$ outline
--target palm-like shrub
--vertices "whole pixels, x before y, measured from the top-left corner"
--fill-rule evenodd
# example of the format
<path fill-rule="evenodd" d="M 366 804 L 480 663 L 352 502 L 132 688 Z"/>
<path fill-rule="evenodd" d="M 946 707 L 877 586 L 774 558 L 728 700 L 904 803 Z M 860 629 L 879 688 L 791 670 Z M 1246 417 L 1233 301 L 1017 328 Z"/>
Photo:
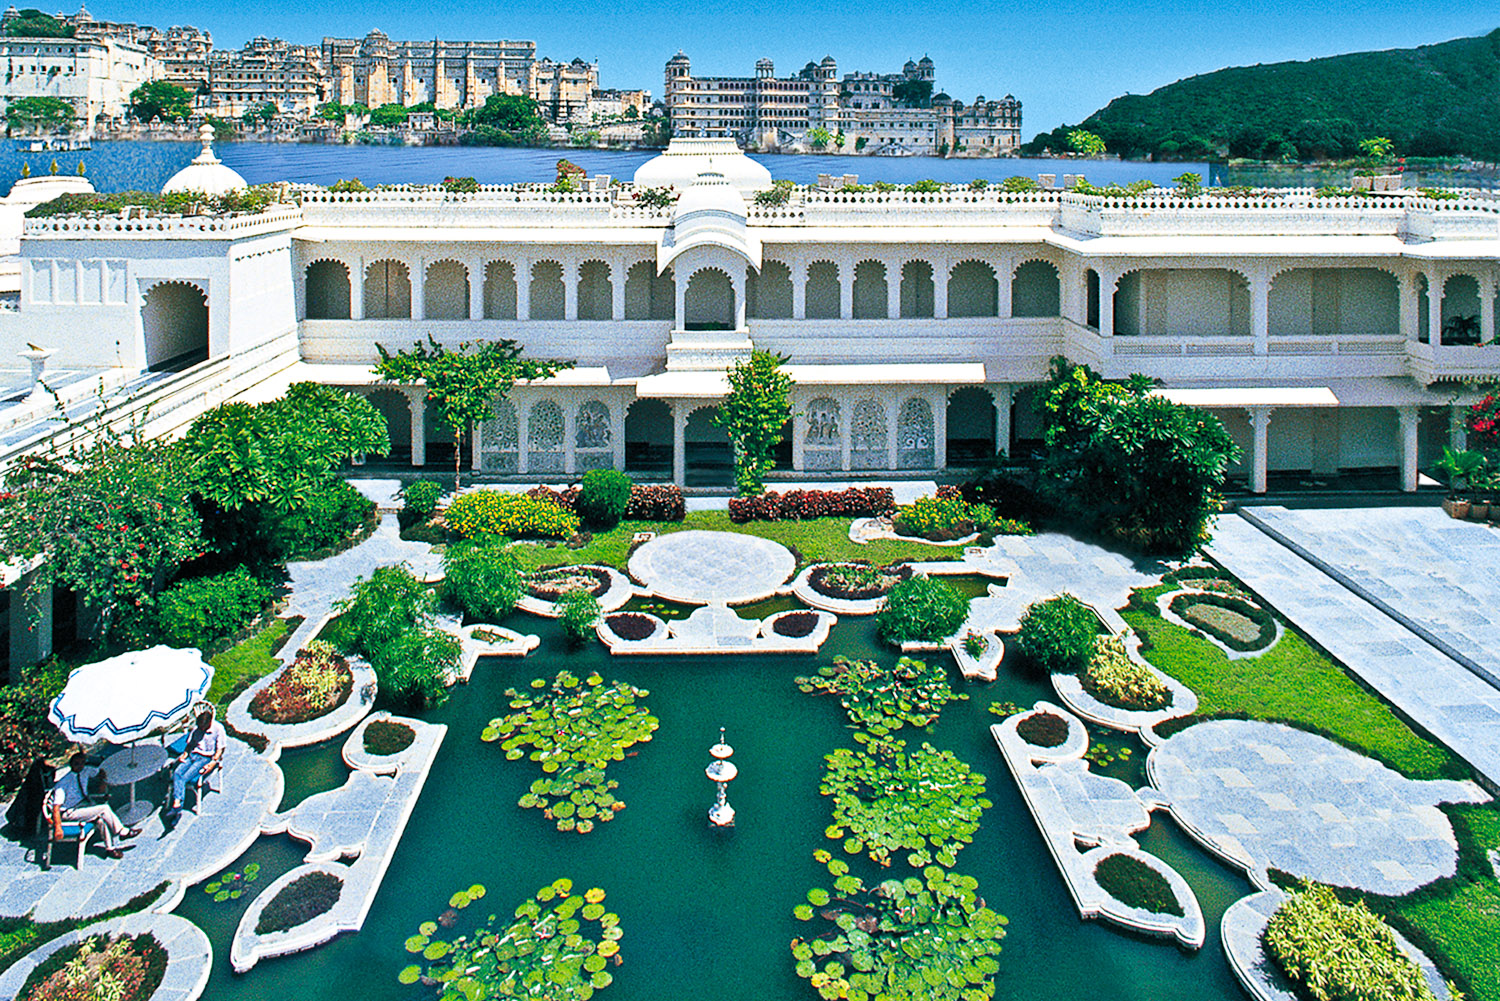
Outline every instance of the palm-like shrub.
<path fill-rule="evenodd" d="M 453 545 L 444 555 L 445 577 L 443 587 L 444 597 L 474 619 L 486 622 L 497 622 L 511 611 L 521 596 L 523 587 L 515 558 L 501 545 Z"/>
<path fill-rule="evenodd" d="M 1049 673 L 1075 673 L 1085 668 L 1094 654 L 1097 635 L 1097 618 L 1089 608 L 1071 594 L 1062 594 L 1030 605 L 1023 613 L 1017 638 L 1022 650 L 1040 669 Z"/>

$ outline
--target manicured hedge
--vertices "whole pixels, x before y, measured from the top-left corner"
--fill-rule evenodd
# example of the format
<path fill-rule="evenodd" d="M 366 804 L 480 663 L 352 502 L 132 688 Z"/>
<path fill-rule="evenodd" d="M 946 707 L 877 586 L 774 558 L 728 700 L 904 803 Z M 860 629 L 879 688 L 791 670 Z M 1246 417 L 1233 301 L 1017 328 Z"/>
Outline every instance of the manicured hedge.
<path fill-rule="evenodd" d="M 1234 650 L 1248 652 L 1263 650 L 1274 641 L 1276 633 L 1274 617 L 1265 609 L 1238 599 L 1209 592 L 1196 592 L 1188 594 L 1179 594 L 1168 603 L 1171 610 L 1193 626 L 1207 633 Z M 1251 620 L 1260 629 L 1255 641 L 1248 642 L 1217 627 L 1209 621 L 1190 617 L 1185 610 L 1196 604 L 1210 605 L 1235 612 Z"/>
<path fill-rule="evenodd" d="M 594 469 L 584 474 L 576 505 L 577 510 L 585 522 L 594 528 L 606 530 L 615 527 L 624 516 L 628 507 L 633 485 L 630 479 L 622 473 L 612 469 Z"/>
<path fill-rule="evenodd" d="M 261 912 L 256 925 L 256 933 L 262 935 L 284 931 L 297 927 L 330 910 L 337 904 L 344 884 L 335 874 L 315 870 L 300 877 L 283 887 Z"/>
<path fill-rule="evenodd" d="M 770 492 L 754 497 L 732 498 L 729 503 L 729 515 L 732 522 L 803 520 L 825 517 L 874 517 L 886 515 L 895 509 L 894 494 L 890 488 L 877 487 L 867 488 L 852 487 L 842 491 L 795 490 L 784 493 Z"/>
<path fill-rule="evenodd" d="M 657 484 L 649 485 L 633 484 L 623 516 L 626 520 L 647 521 L 681 521 L 685 516 L 685 503 L 680 486 L 673 484 Z M 528 491 L 527 496 L 550 501 L 567 510 L 577 512 L 581 488 L 569 487 L 560 491 L 541 485 Z"/>
<path fill-rule="evenodd" d="M 884 642 L 897 646 L 909 641 L 938 642 L 957 632 L 967 617 L 970 600 L 945 581 L 923 577 L 911 577 L 896 584 L 890 591 L 876 618 L 877 631 Z"/>
<path fill-rule="evenodd" d="M 1159 872 L 1132 856 L 1116 853 L 1105 857 L 1096 865 L 1095 878 L 1104 890 L 1124 904 L 1153 913 L 1184 916 L 1183 908 L 1166 878 Z"/>
<path fill-rule="evenodd" d="M 1022 652 L 1040 669 L 1048 673 L 1076 673 L 1086 667 L 1095 649 L 1099 623 L 1096 614 L 1073 595 L 1061 594 L 1027 606 L 1021 618 L 1017 638 Z"/>
<path fill-rule="evenodd" d="M 204 649 L 242 629 L 257 617 L 271 601 L 271 588 L 242 567 L 223 574 L 179 581 L 158 595 L 153 616 L 155 620 L 155 641 L 179 648 L 192 647 Z"/>
<path fill-rule="evenodd" d="M 527 494 L 514 494 L 491 490 L 480 490 L 460 495 L 450 503 L 445 513 L 445 520 L 450 529 L 466 539 L 487 536 L 530 537 L 566 539 L 578 533 L 579 521 L 577 514 L 552 501 Z"/>

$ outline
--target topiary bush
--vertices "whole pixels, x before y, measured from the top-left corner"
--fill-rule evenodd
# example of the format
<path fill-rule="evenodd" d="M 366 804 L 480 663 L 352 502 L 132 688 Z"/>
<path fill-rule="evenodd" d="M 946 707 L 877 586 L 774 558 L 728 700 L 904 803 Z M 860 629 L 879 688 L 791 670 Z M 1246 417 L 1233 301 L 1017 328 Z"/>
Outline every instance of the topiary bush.
<path fill-rule="evenodd" d="M 256 925 L 256 933 L 262 935 L 289 930 L 331 910 L 338 902 L 344 883 L 333 873 L 314 871 L 295 879 L 280 890 L 261 912 Z"/>
<path fill-rule="evenodd" d="M 459 495 L 449 505 L 444 516 L 448 527 L 462 537 L 471 539 L 486 536 L 531 537 L 566 539 L 578 533 L 580 522 L 576 514 L 551 501 L 523 494 L 513 494 L 490 490 L 480 490 Z"/>
<path fill-rule="evenodd" d="M 154 611 L 155 635 L 149 639 L 175 647 L 193 647 L 204 649 L 244 628 L 260 614 L 271 601 L 271 588 L 242 566 L 232 571 L 214 576 L 182 580 L 170 586 L 157 597 Z"/>
<path fill-rule="evenodd" d="M 615 527 L 623 517 L 629 505 L 633 485 L 628 475 L 612 469 L 593 469 L 584 474 L 576 504 L 578 513 L 590 527 L 607 530 Z"/>
<path fill-rule="evenodd" d="M 557 599 L 556 605 L 560 613 L 560 623 L 570 646 L 576 648 L 585 645 L 594 635 L 594 630 L 601 616 L 601 610 L 598 601 L 588 590 L 576 589 L 565 593 Z"/>
<path fill-rule="evenodd" d="M 970 599 L 944 581 L 922 577 L 911 577 L 898 583 L 890 590 L 876 619 L 877 630 L 882 640 L 893 645 L 912 641 L 937 642 L 957 632 L 967 617 Z"/>
<path fill-rule="evenodd" d="M 1167 879 L 1157 870 L 1129 855 L 1114 853 L 1103 858 L 1096 866 L 1094 875 L 1101 888 L 1125 905 L 1153 913 L 1183 916 L 1183 908 Z"/>
<path fill-rule="evenodd" d="M 484 622 L 498 622 L 511 611 L 523 593 L 521 576 L 514 558 L 502 545 L 451 545 L 444 554 L 445 579 L 443 585 L 443 597 L 473 619 Z"/>
<path fill-rule="evenodd" d="M 1399 947 L 1391 929 L 1360 900 L 1350 905 L 1339 901 L 1330 887 L 1304 881 L 1301 889 L 1288 891 L 1287 899 L 1272 916 L 1262 936 L 1267 953 L 1300 990 L 1318 1001 L 1434 1001 L 1434 997 L 1419 968 Z"/>
<path fill-rule="evenodd" d="M 457 637 L 441 629 L 423 628 L 405 631 L 375 651 L 369 660 L 377 675 L 380 701 L 384 704 L 413 709 L 422 709 L 442 704 L 449 695 L 448 685 L 456 675 L 460 664 L 461 644 Z"/>
<path fill-rule="evenodd" d="M 400 526 L 404 529 L 429 520 L 436 511 L 437 505 L 445 491 L 440 483 L 430 480 L 420 480 L 405 487 L 401 493 L 404 503 L 398 515 Z"/>
<path fill-rule="evenodd" d="M 1076 673 L 1086 667 L 1095 650 L 1098 633 L 1098 620 L 1093 611 L 1072 595 L 1061 594 L 1028 606 L 1023 613 L 1017 637 L 1022 652 L 1040 669 L 1048 673 Z"/>
<path fill-rule="evenodd" d="M 1111 706 L 1129 711 L 1153 711 L 1165 708 L 1173 702 L 1171 690 L 1147 667 L 1133 660 L 1127 654 L 1122 637 L 1097 637 L 1094 652 L 1085 668 L 1079 675 L 1082 688 L 1099 701 Z"/>

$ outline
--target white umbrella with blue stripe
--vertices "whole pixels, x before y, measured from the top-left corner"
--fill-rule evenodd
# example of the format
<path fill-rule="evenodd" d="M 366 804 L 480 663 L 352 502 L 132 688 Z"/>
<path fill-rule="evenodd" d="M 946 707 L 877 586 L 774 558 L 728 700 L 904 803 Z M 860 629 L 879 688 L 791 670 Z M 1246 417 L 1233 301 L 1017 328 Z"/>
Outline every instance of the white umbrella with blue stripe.
<path fill-rule="evenodd" d="M 70 740 L 86 744 L 102 740 L 122 745 L 168 728 L 181 720 L 195 703 L 203 699 L 211 683 L 215 669 L 203 661 L 199 649 L 179 649 L 158 645 L 150 649 L 130 652 L 72 670 L 65 688 L 49 708 L 49 719 Z"/>

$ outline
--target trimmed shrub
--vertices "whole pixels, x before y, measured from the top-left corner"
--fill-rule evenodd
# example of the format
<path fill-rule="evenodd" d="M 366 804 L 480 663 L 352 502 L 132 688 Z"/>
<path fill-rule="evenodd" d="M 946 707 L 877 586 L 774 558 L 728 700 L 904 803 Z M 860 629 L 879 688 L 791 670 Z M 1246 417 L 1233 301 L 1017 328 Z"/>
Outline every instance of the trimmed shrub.
<path fill-rule="evenodd" d="M 460 661 L 461 645 L 457 637 L 440 629 L 412 629 L 402 633 L 376 651 L 371 657 L 371 664 L 377 674 L 380 700 L 385 704 L 417 709 L 439 705 L 447 700 L 449 680 L 457 673 Z"/>
<path fill-rule="evenodd" d="M 1267 953 L 1300 990 L 1318 1001 L 1433 1001 L 1434 997 L 1419 968 L 1398 946 L 1392 930 L 1361 901 L 1349 904 L 1339 901 L 1331 888 L 1305 881 L 1301 889 L 1288 891 L 1287 899 L 1273 914 L 1262 937 Z"/>
<path fill-rule="evenodd" d="M 588 590 L 575 589 L 562 594 L 556 601 L 561 625 L 569 645 L 576 648 L 585 645 L 594 635 L 594 630 L 600 619 L 601 611 L 598 601 Z"/>
<path fill-rule="evenodd" d="M 553 501 L 524 494 L 513 494 L 490 490 L 481 490 L 459 495 L 449 505 L 444 516 L 450 529 L 466 539 L 487 536 L 529 537 L 565 539 L 575 535 L 579 528 L 579 517 Z"/>
<path fill-rule="evenodd" d="M 1153 913 L 1183 916 L 1184 911 L 1167 879 L 1155 869 L 1131 856 L 1116 853 L 1104 857 L 1095 868 L 1095 877 L 1101 888 L 1126 905 Z"/>
<path fill-rule="evenodd" d="M 521 577 L 514 557 L 501 545 L 452 545 L 444 554 L 445 575 L 442 596 L 473 619 L 484 622 L 498 622 L 512 611 L 523 592 Z"/>
<path fill-rule="evenodd" d="M 624 516 L 629 505 L 633 484 L 625 474 L 612 469 L 593 469 L 584 474 L 577 501 L 577 510 L 586 524 L 604 531 L 615 527 Z"/>
<path fill-rule="evenodd" d="M 877 630 L 882 640 L 893 645 L 911 641 L 937 642 L 957 632 L 967 617 L 970 600 L 945 581 L 923 577 L 912 577 L 893 586 L 876 618 Z"/>
<path fill-rule="evenodd" d="M 803 520 L 825 517 L 876 517 L 886 515 L 895 509 L 893 490 L 889 488 L 864 488 L 852 487 L 842 491 L 794 490 L 782 494 L 772 491 L 758 496 L 733 498 L 729 502 L 729 515 L 732 522 Z"/>
<path fill-rule="evenodd" d="M 445 492 L 444 488 L 440 483 L 430 480 L 420 480 L 405 487 L 401 494 L 404 500 L 404 504 L 398 516 L 400 524 L 403 529 L 430 519 L 435 512 L 439 501 Z"/>
<path fill-rule="evenodd" d="M 297 878 L 282 888 L 261 912 L 256 925 L 256 933 L 262 935 L 289 930 L 331 910 L 340 899 L 343 883 L 335 874 L 315 870 Z"/>
<path fill-rule="evenodd" d="M 1017 733 L 1022 739 L 1035 746 L 1048 748 L 1061 746 L 1067 739 L 1069 732 L 1069 725 L 1064 718 L 1054 713 L 1040 712 L 1028 716 L 1017 723 Z"/>
<path fill-rule="evenodd" d="M 380 720 L 368 724 L 363 735 L 363 745 L 366 753 L 379 756 L 398 754 L 411 746 L 415 739 L 415 732 L 411 726 L 388 720 Z"/>
<path fill-rule="evenodd" d="M 373 660 L 377 653 L 404 633 L 425 628 L 431 623 L 434 612 L 435 599 L 430 589 L 415 578 L 406 566 L 377 567 L 368 579 L 356 580 L 349 597 L 337 603 L 334 608 L 339 614 L 337 630 L 344 651 L 359 653 Z"/>
<path fill-rule="evenodd" d="M 244 628 L 259 615 L 272 599 L 271 589 L 242 566 L 222 575 L 178 581 L 157 596 L 154 614 L 156 640 L 175 647 L 194 647 L 204 649 Z"/>
<path fill-rule="evenodd" d="M 1021 618 L 1017 639 L 1022 652 L 1039 668 L 1048 673 L 1076 673 L 1086 667 L 1095 650 L 1098 633 L 1098 620 L 1093 611 L 1072 595 L 1061 594 L 1027 606 Z"/>
<path fill-rule="evenodd" d="M 292 663 L 271 683 L 259 691 L 252 700 L 249 709 L 251 716 L 263 722 L 276 725 L 298 724 L 321 718 L 340 706 L 348 699 L 353 687 L 353 675 L 345 658 L 329 643 L 315 640 L 298 652 Z"/>
<path fill-rule="evenodd" d="M 1152 711 L 1165 708 L 1172 703 L 1172 693 L 1150 669 L 1130 658 L 1120 637 L 1097 637 L 1095 651 L 1080 676 L 1082 688 L 1099 701 L 1111 706 L 1129 711 Z"/>
<path fill-rule="evenodd" d="M 1233 597 L 1212 593 L 1197 594 L 1180 594 L 1172 599 L 1168 607 L 1187 622 L 1209 634 L 1233 650 L 1244 652 L 1258 651 L 1270 645 L 1275 640 L 1276 630 L 1274 617 L 1263 608 Z M 1219 609 L 1244 619 L 1244 629 L 1237 633 L 1233 628 L 1241 624 L 1228 618 L 1216 616 L 1211 609 Z M 1197 611 L 1201 606 L 1209 610 L 1203 612 Z"/>
<path fill-rule="evenodd" d="M 626 519 L 645 521 L 682 521 L 685 516 L 685 503 L 681 488 L 674 484 L 634 485 L 625 514 Z"/>
<path fill-rule="evenodd" d="M 272 527 L 273 549 L 284 560 L 304 558 L 342 545 L 373 520 L 376 505 L 352 485 L 340 479 L 330 477 L 312 493 L 298 510 L 275 518 Z"/>

